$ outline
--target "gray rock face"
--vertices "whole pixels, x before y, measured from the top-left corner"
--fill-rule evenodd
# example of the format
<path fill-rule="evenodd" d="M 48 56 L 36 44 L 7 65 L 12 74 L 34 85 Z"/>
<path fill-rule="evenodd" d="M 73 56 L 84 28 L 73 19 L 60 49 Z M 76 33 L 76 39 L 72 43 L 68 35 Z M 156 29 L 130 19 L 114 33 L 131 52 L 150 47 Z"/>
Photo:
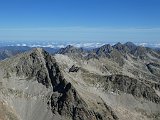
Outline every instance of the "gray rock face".
<path fill-rule="evenodd" d="M 96 49 L 89 51 L 85 56 L 81 53 L 83 57 L 75 57 L 75 54 L 70 53 L 63 55 L 57 55 L 55 56 L 66 79 L 71 80 L 76 89 L 82 92 L 79 92 L 83 99 L 83 100 L 88 101 L 91 105 L 91 101 L 92 101 L 98 101 L 97 95 L 109 106 L 110 106 L 112 110 L 120 120 L 153 120 L 160 119 L 160 82 L 159 69 L 160 61 L 158 52 L 152 49 L 140 46 L 137 46 L 132 43 L 128 43 L 124 44 L 119 43 L 113 46 L 105 45 Z M 67 72 L 73 64 L 80 67 L 79 72 Z M 93 103 L 95 104 L 91 106 L 95 108 L 96 102 Z M 99 106 L 100 104 L 96 105 Z"/>
<path fill-rule="evenodd" d="M 90 109 L 88 105 L 80 96 L 77 91 L 70 82 L 67 82 L 59 68 L 59 67 L 55 59 L 51 56 L 45 51 L 39 48 L 27 53 L 21 54 L 10 59 L 3 61 L 0 63 L 2 78 L 0 79 L 1 85 L 1 92 L 0 90 L 1 97 L 0 101 L 5 101 L 10 105 L 8 106 L 13 106 L 13 110 L 14 110 L 16 115 L 15 119 L 31 120 L 35 120 L 35 116 L 39 114 L 36 118 L 43 119 L 52 119 L 58 117 L 55 119 L 59 119 L 84 120 L 97 120 L 118 119 L 112 110 L 108 108 L 106 104 L 105 112 L 108 113 L 105 115 L 100 112 L 96 112 L 92 109 Z M 34 111 L 35 115 L 27 111 Z M 22 105 L 23 111 L 19 109 Z M 19 100 L 19 105 L 15 102 Z M 12 100 L 8 99 L 12 96 Z M 33 106 L 30 108 L 30 104 Z M 27 86 L 26 88 L 23 86 Z M 11 118 L 8 119 L 12 120 Z"/>
<path fill-rule="evenodd" d="M 76 67 L 74 64 L 69 70 L 69 72 L 78 72 L 79 68 L 80 67 Z"/>
<path fill-rule="evenodd" d="M 109 44 L 107 44 L 99 48 L 92 50 L 95 51 L 97 55 L 101 55 L 101 54 L 105 53 L 106 56 L 109 52 L 110 54 L 113 49 L 111 45 Z"/>
<path fill-rule="evenodd" d="M 160 98 L 156 93 L 154 89 L 151 85 L 147 85 L 141 81 L 139 81 L 136 79 L 131 78 L 127 76 L 119 75 L 110 75 L 112 76 L 107 76 L 106 79 L 105 84 L 104 82 L 105 88 L 106 90 L 110 90 L 108 89 L 115 91 L 113 92 L 120 91 L 124 92 L 130 94 L 131 94 L 136 97 L 142 97 L 146 99 L 159 104 L 160 102 Z"/>
<path fill-rule="evenodd" d="M 149 71 L 153 74 L 157 76 L 160 76 L 160 64 L 154 63 L 150 63 L 146 65 Z"/>

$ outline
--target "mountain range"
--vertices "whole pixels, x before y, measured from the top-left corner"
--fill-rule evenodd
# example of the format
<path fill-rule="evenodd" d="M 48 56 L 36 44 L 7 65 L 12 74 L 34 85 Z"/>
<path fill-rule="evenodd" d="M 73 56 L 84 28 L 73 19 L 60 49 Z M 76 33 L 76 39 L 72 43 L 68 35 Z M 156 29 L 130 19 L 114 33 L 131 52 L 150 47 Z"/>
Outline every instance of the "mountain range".
<path fill-rule="evenodd" d="M 89 50 L 74 47 L 70 45 L 50 53 L 41 48 L 34 48 L 32 49 L 27 47 L 23 48 L 13 49 L 6 48 L 0 49 L 0 58 L 2 59 L 0 62 L 0 120 L 76 120 L 160 120 L 160 54 L 158 50 L 153 49 L 141 46 L 137 46 L 130 42 L 124 44 L 118 43 L 114 45 L 107 44 L 100 47 Z"/>

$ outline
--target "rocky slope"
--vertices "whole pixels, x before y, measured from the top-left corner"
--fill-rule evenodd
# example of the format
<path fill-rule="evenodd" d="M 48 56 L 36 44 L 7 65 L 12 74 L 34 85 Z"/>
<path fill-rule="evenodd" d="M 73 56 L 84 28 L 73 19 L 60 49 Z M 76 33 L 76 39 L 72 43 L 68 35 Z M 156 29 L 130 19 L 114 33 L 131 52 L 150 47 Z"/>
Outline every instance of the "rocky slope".
<path fill-rule="evenodd" d="M 129 120 L 160 120 L 160 64 L 159 53 L 149 48 L 133 45 L 135 44 L 129 42 L 125 44 L 117 43 L 115 46 L 107 45 L 88 51 L 71 46 L 61 49 L 56 55 L 52 56 L 42 49 L 38 48 L 31 51 L 20 54 L 0 62 L 0 119 L 5 120 L 60 120 Z"/>
<path fill-rule="evenodd" d="M 160 64 L 159 53 L 149 48 L 146 48 L 141 46 L 137 46 L 130 42 L 125 44 L 118 43 L 113 46 L 109 45 L 105 45 L 85 53 L 81 52 L 77 53 L 83 57 L 76 57 L 75 54 L 69 52 L 64 54 L 58 54 L 54 57 L 56 58 L 65 78 L 73 82 L 75 87 L 79 91 L 79 93 L 86 102 L 90 104 L 94 107 L 96 103 L 93 101 L 98 101 L 99 98 L 112 108 L 112 109 L 116 114 L 119 119 L 124 120 L 130 119 L 131 120 L 156 120 L 160 119 L 160 81 L 159 71 L 160 73 L 159 66 Z M 68 72 L 73 66 L 80 69 L 78 71 L 72 72 Z"/>
<path fill-rule="evenodd" d="M 0 119 L 9 120 L 7 119 L 14 120 L 12 119 L 19 120 L 37 120 L 35 119 L 44 120 L 49 120 L 53 119 L 58 120 L 62 119 L 81 120 L 94 120 L 105 119 L 103 120 L 112 119 L 118 119 L 116 115 L 109 106 L 107 106 L 102 100 L 100 105 L 98 106 L 102 108 L 100 112 L 95 109 L 91 108 L 89 104 L 85 102 L 78 92 L 72 84 L 72 82 L 66 80 L 61 71 L 54 57 L 50 56 L 47 52 L 41 49 L 37 48 L 30 52 L 21 54 L 6 60 L 0 62 L 0 72 L 1 76 L 0 83 L 0 101 L 3 107 L 0 108 L 2 116 Z M 11 108 L 9 110 L 8 106 Z"/>

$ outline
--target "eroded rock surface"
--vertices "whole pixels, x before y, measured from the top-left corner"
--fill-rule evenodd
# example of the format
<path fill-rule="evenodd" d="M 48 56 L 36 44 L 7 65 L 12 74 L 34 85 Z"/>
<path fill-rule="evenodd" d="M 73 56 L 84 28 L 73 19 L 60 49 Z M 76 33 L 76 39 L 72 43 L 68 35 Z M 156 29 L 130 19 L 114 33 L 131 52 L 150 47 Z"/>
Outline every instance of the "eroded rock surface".
<path fill-rule="evenodd" d="M 102 113 L 89 108 L 89 106 L 81 97 L 77 91 L 72 84 L 65 79 L 56 62 L 56 60 L 45 51 L 39 48 L 27 53 L 21 54 L 10 59 L 2 61 L 0 64 L 1 70 L 1 76 L 3 76 L 0 81 L 1 81 L 1 101 L 3 100 L 7 102 L 9 106 L 12 106 L 16 113 L 19 117 L 19 119 L 28 120 L 35 120 L 36 117 L 40 119 L 61 119 L 84 120 L 97 120 L 118 119 L 112 110 L 107 108 L 107 104 L 103 113 Z M 21 106 L 23 109 L 22 111 Z M 16 102 L 19 101 L 19 103 Z M 10 119 L 12 118 L 7 118 Z"/>

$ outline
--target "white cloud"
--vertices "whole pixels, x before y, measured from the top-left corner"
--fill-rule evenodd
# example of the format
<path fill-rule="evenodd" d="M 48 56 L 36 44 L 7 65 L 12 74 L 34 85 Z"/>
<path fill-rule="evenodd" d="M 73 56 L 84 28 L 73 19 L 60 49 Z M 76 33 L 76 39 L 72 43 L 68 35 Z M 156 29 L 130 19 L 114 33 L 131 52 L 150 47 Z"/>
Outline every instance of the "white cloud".
<path fill-rule="evenodd" d="M 20 44 L 16 44 L 16 46 L 22 46 L 37 47 L 42 47 L 57 48 L 63 48 L 67 46 L 67 45 L 71 45 L 79 48 L 83 47 L 84 48 L 96 48 L 101 46 L 105 44 L 103 43 L 96 43 L 93 42 L 89 43 L 73 43 L 59 44 L 51 44 L 53 43 L 49 44 L 50 43 L 44 44 L 45 43 L 41 44 L 29 44 L 29 45 L 25 43 Z"/>
<path fill-rule="evenodd" d="M 29 45 L 29 47 L 41 47 L 41 45 L 40 45 L 32 44 L 34 45 Z"/>
<path fill-rule="evenodd" d="M 136 43 L 134 44 L 138 46 L 149 47 L 153 47 L 160 48 L 160 43 Z"/>
<path fill-rule="evenodd" d="M 51 44 L 47 45 L 41 47 L 45 47 L 54 48 L 55 46 Z"/>
<path fill-rule="evenodd" d="M 55 46 L 51 44 L 45 45 L 34 44 L 32 45 L 28 45 L 29 47 L 45 47 L 54 48 Z M 26 45 L 26 46 L 27 46 L 27 45 Z"/>
<path fill-rule="evenodd" d="M 148 43 L 140 43 L 139 45 L 144 47 L 148 45 Z"/>
<path fill-rule="evenodd" d="M 55 47 L 59 48 L 63 48 L 67 45 L 58 45 Z"/>
<path fill-rule="evenodd" d="M 39 42 L 37 43 L 32 43 L 34 44 L 30 43 L 29 44 L 27 43 L 18 43 L 7 45 L 10 46 L 22 46 L 37 47 L 42 47 L 57 48 L 63 48 L 67 46 L 67 45 L 71 45 L 79 48 L 83 47 L 81 48 L 97 48 L 103 46 L 103 45 L 108 43 L 101 42 L 103 43 L 99 42 L 89 42 L 73 43 L 62 43 L 64 44 L 58 43 L 60 44 L 56 43 L 56 44 L 52 42 L 42 43 L 44 42 L 40 43 Z M 150 43 L 144 42 L 142 43 L 135 43 L 136 45 L 141 46 L 148 47 L 146 46 L 151 47 L 156 47 L 160 48 L 160 43 Z M 111 45 L 114 45 L 114 43 L 111 43 Z"/>
<path fill-rule="evenodd" d="M 151 44 L 151 48 L 152 47 L 160 48 L 160 43 L 156 43 L 158 44 Z"/>
<path fill-rule="evenodd" d="M 20 44 L 16 44 L 16 46 L 22 46 Z"/>
<path fill-rule="evenodd" d="M 69 45 L 72 45 L 79 48 L 81 47 L 88 48 L 96 48 L 101 46 L 105 44 L 103 43 L 96 43 L 93 42 L 89 43 L 74 43 Z"/>
<path fill-rule="evenodd" d="M 27 46 L 27 45 L 23 43 L 22 46 Z"/>

